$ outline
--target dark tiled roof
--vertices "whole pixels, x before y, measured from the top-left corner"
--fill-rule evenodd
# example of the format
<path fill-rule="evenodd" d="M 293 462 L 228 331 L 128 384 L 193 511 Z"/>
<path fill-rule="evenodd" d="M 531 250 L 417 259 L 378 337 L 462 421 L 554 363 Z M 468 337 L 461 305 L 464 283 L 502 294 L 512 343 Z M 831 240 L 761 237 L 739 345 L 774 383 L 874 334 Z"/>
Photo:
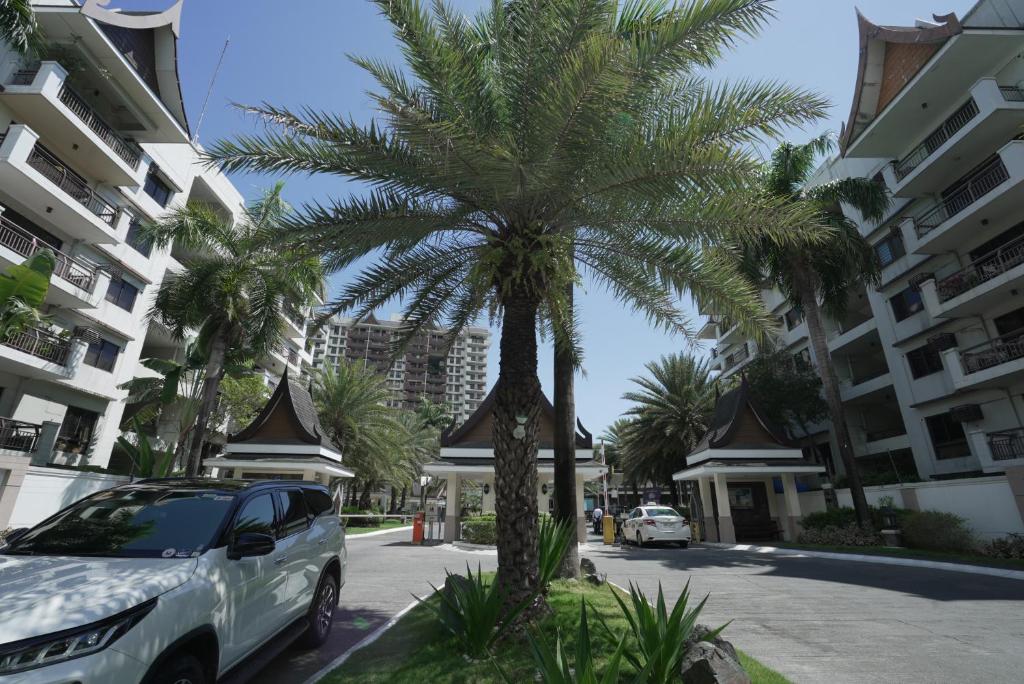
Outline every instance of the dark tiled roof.
<path fill-rule="evenodd" d="M 730 447 L 742 449 L 784 449 L 797 448 L 796 444 L 789 439 L 783 429 L 770 420 L 760 408 L 750 391 L 748 380 L 744 376 L 740 385 L 719 397 L 716 403 L 710 427 L 697 445 L 689 454 L 693 455 L 711 449 Z M 774 441 L 769 443 L 754 444 L 733 442 L 745 407 L 750 409 L 758 421 Z"/>
<path fill-rule="evenodd" d="M 259 414 L 247 427 L 227 439 L 228 443 L 237 444 L 251 441 L 272 444 L 289 444 L 304 443 L 324 446 L 340 452 L 339 448 L 328 439 L 319 423 L 318 416 L 313 400 L 308 390 L 290 378 L 286 369 L 275 391 Z M 259 433 L 270 418 L 278 411 L 284 411 L 291 417 L 295 432 L 294 437 L 263 437 Z"/>
<path fill-rule="evenodd" d="M 443 459 L 425 464 L 429 466 L 485 466 L 489 467 L 494 465 L 495 459 L 487 457 L 451 457 L 453 458 Z M 602 464 L 596 460 L 592 459 L 584 461 L 576 461 L 576 467 L 602 466 Z M 538 465 L 553 465 L 553 459 L 538 459 Z"/>

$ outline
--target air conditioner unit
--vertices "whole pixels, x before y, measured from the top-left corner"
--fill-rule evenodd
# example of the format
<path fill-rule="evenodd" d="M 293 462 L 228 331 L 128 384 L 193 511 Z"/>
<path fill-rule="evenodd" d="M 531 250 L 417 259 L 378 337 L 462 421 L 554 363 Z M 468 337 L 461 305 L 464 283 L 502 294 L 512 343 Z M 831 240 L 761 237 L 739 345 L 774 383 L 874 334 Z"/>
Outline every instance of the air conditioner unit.
<path fill-rule="evenodd" d="M 979 421 L 983 419 L 983 414 L 981 406 L 977 404 L 966 404 L 964 405 L 956 406 L 950 409 L 949 415 L 952 420 L 962 423 Z"/>
<path fill-rule="evenodd" d="M 79 339 L 89 344 L 99 343 L 101 340 L 100 333 L 96 330 L 88 327 L 80 326 L 76 326 L 73 331 L 72 337 Z"/>

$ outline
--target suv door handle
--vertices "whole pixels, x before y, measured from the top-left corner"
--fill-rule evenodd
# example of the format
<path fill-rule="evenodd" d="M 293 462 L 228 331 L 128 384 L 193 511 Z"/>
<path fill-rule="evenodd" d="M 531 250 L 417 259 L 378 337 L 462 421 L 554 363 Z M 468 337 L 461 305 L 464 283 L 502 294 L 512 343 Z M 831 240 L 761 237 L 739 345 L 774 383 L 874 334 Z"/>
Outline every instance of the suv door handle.
<path fill-rule="evenodd" d="M 288 560 L 287 556 L 281 556 L 277 558 L 272 562 L 276 565 L 279 565 L 286 562 Z"/>
<path fill-rule="evenodd" d="M 324 545 L 327 543 L 327 539 L 325 538 L 323 538 L 318 541 L 318 545 Z"/>

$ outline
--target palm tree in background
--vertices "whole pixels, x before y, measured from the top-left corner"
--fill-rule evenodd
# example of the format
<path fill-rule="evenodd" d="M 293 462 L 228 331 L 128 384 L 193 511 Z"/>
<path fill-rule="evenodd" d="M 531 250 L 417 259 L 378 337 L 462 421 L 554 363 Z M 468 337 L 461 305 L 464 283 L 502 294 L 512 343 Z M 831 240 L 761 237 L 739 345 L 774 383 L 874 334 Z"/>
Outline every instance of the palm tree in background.
<path fill-rule="evenodd" d="M 630 380 L 640 389 L 625 393 L 622 398 L 635 404 L 624 414 L 633 420 L 626 425 L 620 439 L 621 458 L 625 478 L 633 482 L 651 482 L 659 486 L 668 486 L 673 494 L 673 500 L 678 503 L 672 475 L 686 466 L 686 457 L 707 431 L 717 398 L 716 381 L 712 378 L 706 361 L 679 354 L 672 354 L 645 365 L 647 375 Z"/>
<path fill-rule="evenodd" d="M 207 204 L 194 202 L 172 212 L 159 223 L 144 226 L 145 236 L 160 248 L 174 243 L 188 252 L 182 273 L 168 275 L 160 286 L 149 315 L 167 327 L 178 340 L 198 329 L 197 346 L 206 360 L 205 377 L 186 468 L 189 477 L 199 474 L 207 424 L 216 402 L 218 388 L 225 371 L 227 357 L 257 359 L 282 350 L 285 338 L 283 316 L 288 306 L 311 306 L 322 287 L 322 270 L 318 259 L 306 252 L 273 244 L 271 240 L 289 209 L 281 196 L 283 185 L 279 183 L 248 207 L 237 221 L 223 215 Z"/>
<path fill-rule="evenodd" d="M 885 186 L 867 178 L 848 178 L 808 187 L 818 158 L 834 151 L 832 136 L 824 135 L 801 145 L 786 143 L 776 148 L 762 180 L 767 194 L 796 205 L 803 205 L 814 214 L 816 225 L 829 228 L 829 239 L 806 245 L 781 249 L 767 240 L 756 246 L 747 256 L 748 268 L 759 283 L 766 281 L 782 292 L 792 306 L 803 312 L 828 411 L 848 480 L 859 523 L 866 528 L 871 525 L 870 514 L 858 471 L 840 394 L 839 383 L 828 348 L 821 311 L 838 320 L 845 314 L 850 291 L 878 283 L 879 269 L 875 254 L 854 223 L 844 216 L 840 205 L 845 204 L 857 210 L 867 220 L 880 221 L 891 201 Z"/>
<path fill-rule="evenodd" d="M 574 338 L 566 291 L 584 276 L 662 328 L 688 335 L 694 331 L 676 304 L 684 291 L 726 312 L 754 334 L 770 325 L 754 289 L 716 246 L 768 237 L 787 244 L 804 232 L 808 217 L 794 215 L 791 205 L 764 200 L 751 183 L 759 166 L 749 143 L 822 116 L 826 105 L 818 96 L 777 83 L 711 84 L 702 75 L 736 40 L 756 34 L 774 14 L 770 0 L 694 0 L 677 6 L 658 0 L 620 3 L 616 0 L 495 1 L 470 21 L 439 2 L 430 9 L 416 0 L 374 0 L 403 47 L 404 69 L 373 59 L 353 59 L 376 79 L 379 120 L 361 126 L 340 115 L 262 105 L 248 109 L 267 124 L 266 132 L 214 145 L 209 158 L 229 171 L 326 173 L 361 181 L 371 188 L 366 195 L 308 205 L 291 222 L 291 240 L 325 256 L 330 270 L 341 270 L 370 255 L 377 260 L 351 280 L 323 314 L 350 312 L 358 319 L 398 296 L 404 301 L 405 341 L 433 324 L 458 331 L 484 313 L 501 322 L 494 430 L 499 579 L 509 606 L 535 595 L 538 575 L 536 468 L 541 393 L 537 370 L 537 330 L 542 322 L 567 339 Z"/>
<path fill-rule="evenodd" d="M 0 38 L 7 42 L 17 51 L 24 54 L 40 45 L 41 37 L 31 0 L 0 0 Z"/>

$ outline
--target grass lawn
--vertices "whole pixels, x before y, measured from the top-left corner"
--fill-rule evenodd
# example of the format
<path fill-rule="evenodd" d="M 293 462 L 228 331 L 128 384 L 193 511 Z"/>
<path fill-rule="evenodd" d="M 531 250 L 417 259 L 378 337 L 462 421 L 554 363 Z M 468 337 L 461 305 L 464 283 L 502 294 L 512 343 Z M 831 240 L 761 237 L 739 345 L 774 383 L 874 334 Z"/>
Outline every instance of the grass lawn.
<path fill-rule="evenodd" d="M 490 662 L 469 662 L 459 653 L 453 640 L 443 632 L 434 613 L 425 606 L 418 606 L 406 615 L 377 641 L 352 655 L 343 665 L 321 681 L 322 684 L 363 683 L 458 684 L 497 683 L 501 681 Z M 560 629 L 567 654 L 574 654 L 581 598 L 585 598 L 593 608 L 604 616 L 614 630 L 626 631 L 626 624 L 608 586 L 596 587 L 583 583 L 556 581 L 552 586 L 548 601 L 554 613 L 542 621 L 544 632 L 553 636 L 555 629 Z M 496 655 L 499 664 L 512 682 L 533 682 L 535 672 L 526 640 L 517 639 L 500 643 Z M 742 653 L 743 664 L 756 684 L 786 684 L 788 680 Z M 597 619 L 591 615 L 589 619 L 595 654 L 611 655 L 615 646 L 605 640 L 597 626 Z"/>
<path fill-rule="evenodd" d="M 395 528 L 410 525 L 398 519 L 385 519 L 381 524 L 375 527 L 363 527 L 355 525 L 346 526 L 346 535 L 356 535 Z"/>
<path fill-rule="evenodd" d="M 933 551 L 917 549 L 878 547 L 840 546 L 813 545 L 782 542 L 773 542 L 768 545 L 784 548 L 810 550 L 840 553 L 849 553 L 897 557 L 924 560 L 967 564 L 1007 569 L 1024 570 L 1024 559 L 1005 559 L 976 555 Z"/>

